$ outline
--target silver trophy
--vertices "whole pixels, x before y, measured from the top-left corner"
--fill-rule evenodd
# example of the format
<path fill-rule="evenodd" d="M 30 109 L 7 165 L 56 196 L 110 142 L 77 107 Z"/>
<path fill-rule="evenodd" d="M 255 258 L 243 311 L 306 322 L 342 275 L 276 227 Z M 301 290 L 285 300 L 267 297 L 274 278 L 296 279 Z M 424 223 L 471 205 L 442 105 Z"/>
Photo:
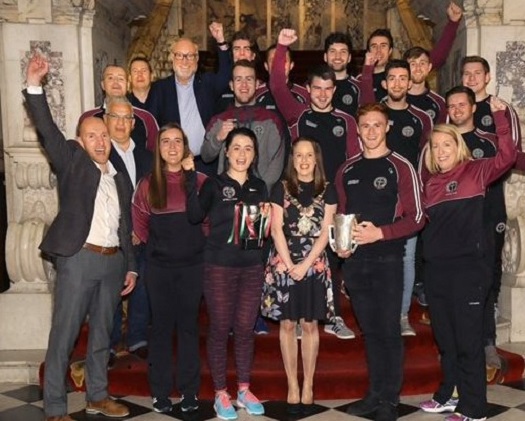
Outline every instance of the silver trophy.
<path fill-rule="evenodd" d="M 357 214 L 336 214 L 334 217 L 334 224 L 329 226 L 329 245 L 334 252 L 342 252 L 349 251 L 354 253 L 358 245 L 356 241 L 352 237 L 352 229 L 357 223 Z"/>
<path fill-rule="evenodd" d="M 241 231 L 242 247 L 245 249 L 256 249 L 262 247 L 263 239 L 260 232 L 261 226 L 261 210 L 259 205 L 255 205 L 243 204 L 242 214 Z"/>

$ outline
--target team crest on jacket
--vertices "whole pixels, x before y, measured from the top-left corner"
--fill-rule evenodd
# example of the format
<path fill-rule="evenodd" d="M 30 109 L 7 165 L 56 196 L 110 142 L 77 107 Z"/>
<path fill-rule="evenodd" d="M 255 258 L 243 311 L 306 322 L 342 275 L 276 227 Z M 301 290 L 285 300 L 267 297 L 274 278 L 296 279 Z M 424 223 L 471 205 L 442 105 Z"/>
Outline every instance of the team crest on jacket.
<path fill-rule="evenodd" d="M 233 187 L 229 186 L 225 186 L 222 191 L 223 197 L 227 199 L 231 199 L 235 197 L 235 190 Z"/>
<path fill-rule="evenodd" d="M 384 177 L 376 177 L 373 183 L 374 187 L 378 190 L 381 190 L 385 188 L 387 184 L 387 179 Z"/>
<path fill-rule="evenodd" d="M 450 181 L 446 186 L 446 192 L 449 194 L 453 194 L 457 192 L 458 184 L 458 182 L 456 181 Z"/>
<path fill-rule="evenodd" d="M 490 126 L 493 124 L 493 120 L 492 116 L 488 115 L 485 115 L 481 120 L 481 124 L 486 127 Z"/>
<path fill-rule="evenodd" d="M 262 136 L 264 132 L 264 129 L 262 125 L 257 125 L 252 129 L 256 136 L 258 137 Z"/>
<path fill-rule="evenodd" d="M 434 109 L 430 108 L 431 109 L 426 110 L 426 112 L 430 117 L 433 121 L 435 119 L 436 115 L 436 113 Z"/>
<path fill-rule="evenodd" d="M 472 152 L 472 154 L 473 158 L 478 159 L 483 158 L 484 156 L 484 152 L 483 150 L 479 148 L 475 148 Z"/>
<path fill-rule="evenodd" d="M 344 128 L 342 126 L 336 125 L 338 126 L 334 126 L 332 131 L 335 136 L 339 137 L 343 136 L 344 132 Z"/>
<path fill-rule="evenodd" d="M 347 105 L 351 105 L 353 102 L 353 97 L 349 94 L 345 94 L 342 98 L 342 102 Z"/>
<path fill-rule="evenodd" d="M 403 126 L 402 132 L 403 136 L 408 137 L 410 137 L 414 135 L 414 131 L 413 127 L 409 126 L 405 126 L 404 128 Z"/>

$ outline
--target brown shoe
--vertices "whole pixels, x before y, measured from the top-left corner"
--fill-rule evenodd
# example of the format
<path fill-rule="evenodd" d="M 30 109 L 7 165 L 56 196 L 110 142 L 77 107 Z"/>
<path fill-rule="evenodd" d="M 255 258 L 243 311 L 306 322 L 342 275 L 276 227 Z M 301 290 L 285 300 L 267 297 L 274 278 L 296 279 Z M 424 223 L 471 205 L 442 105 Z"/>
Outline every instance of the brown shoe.
<path fill-rule="evenodd" d="M 129 409 L 125 406 L 109 398 L 107 398 L 100 401 L 94 402 L 88 402 L 85 410 L 87 414 L 101 414 L 108 417 L 116 417 L 114 418 L 124 417 L 130 414 Z"/>
<path fill-rule="evenodd" d="M 76 421 L 68 415 L 64 415 L 62 416 L 51 416 L 46 418 L 46 421 Z"/>

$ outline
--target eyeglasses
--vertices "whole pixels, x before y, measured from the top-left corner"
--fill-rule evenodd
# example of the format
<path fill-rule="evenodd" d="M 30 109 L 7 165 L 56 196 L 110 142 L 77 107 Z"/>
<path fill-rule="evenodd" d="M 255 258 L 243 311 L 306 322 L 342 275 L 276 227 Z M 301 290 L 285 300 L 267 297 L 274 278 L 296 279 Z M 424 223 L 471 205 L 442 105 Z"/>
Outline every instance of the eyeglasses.
<path fill-rule="evenodd" d="M 107 113 L 105 114 L 109 117 L 108 118 L 119 120 L 131 121 L 135 118 L 134 117 L 133 115 L 120 115 L 113 113 Z"/>
<path fill-rule="evenodd" d="M 172 52 L 173 55 L 176 60 L 181 61 L 184 59 L 186 59 L 191 62 L 195 61 L 197 59 L 198 55 L 197 53 L 184 53 L 186 54 L 179 52 Z"/>

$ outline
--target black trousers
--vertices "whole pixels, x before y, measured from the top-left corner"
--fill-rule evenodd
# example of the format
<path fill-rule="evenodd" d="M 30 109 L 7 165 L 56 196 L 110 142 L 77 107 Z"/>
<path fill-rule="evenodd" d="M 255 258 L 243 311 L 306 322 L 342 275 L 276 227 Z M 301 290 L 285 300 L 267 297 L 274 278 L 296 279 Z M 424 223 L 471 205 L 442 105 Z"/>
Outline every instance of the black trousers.
<path fill-rule="evenodd" d="M 395 404 L 399 403 L 399 396 L 403 379 L 403 363 L 404 351 L 399 322 L 403 289 L 403 264 L 402 255 L 371 259 L 355 259 L 351 257 L 346 260 L 343 266 L 344 280 L 347 287 L 356 317 L 364 336 L 368 368 L 369 382 L 368 396 Z"/>
<path fill-rule="evenodd" d="M 486 416 L 486 382 L 485 359 L 483 339 L 483 321 L 485 304 L 491 282 L 491 266 L 487 259 L 464 258 L 450 261 L 425 262 L 425 286 L 434 335 L 441 355 L 442 381 L 438 390 L 433 396 L 436 401 L 443 404 L 453 395 L 454 386 L 458 389 L 459 403 L 455 411 L 472 418 L 481 418 Z"/>
<path fill-rule="evenodd" d="M 169 397 L 173 390 L 173 343 L 172 339 L 174 330 L 177 336 L 176 369 L 176 387 L 181 394 L 187 395 L 198 395 L 200 384 L 199 326 L 198 322 L 199 311 L 203 290 L 203 264 L 181 267 L 164 267 L 156 265 L 154 261 L 148 261 L 146 272 L 146 284 L 151 306 L 152 323 L 149 344 L 149 368 L 148 377 L 152 396 L 163 398 Z"/>
<path fill-rule="evenodd" d="M 485 346 L 490 345 L 495 345 L 496 341 L 496 324 L 494 316 L 494 307 L 498 300 L 501 287 L 502 267 L 502 252 L 504 244 L 505 234 L 505 227 L 506 215 L 499 218 L 495 218 L 488 222 L 486 226 L 488 233 L 487 232 L 489 254 L 486 260 L 492 263 L 491 274 L 491 284 L 486 302 L 484 314 L 484 342 Z"/>

